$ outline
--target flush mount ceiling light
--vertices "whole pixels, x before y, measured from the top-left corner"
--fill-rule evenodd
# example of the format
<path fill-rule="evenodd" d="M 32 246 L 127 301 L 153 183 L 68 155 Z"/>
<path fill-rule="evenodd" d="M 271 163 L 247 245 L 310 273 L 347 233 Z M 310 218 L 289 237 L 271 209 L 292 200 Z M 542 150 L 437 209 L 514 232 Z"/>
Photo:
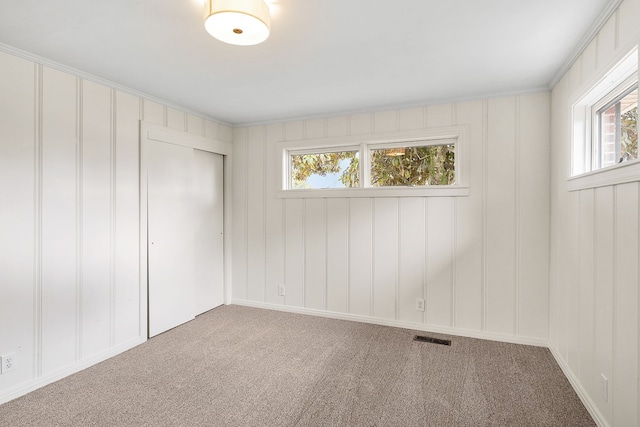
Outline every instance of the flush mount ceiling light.
<path fill-rule="evenodd" d="M 270 29 L 270 18 L 269 9 L 264 0 L 205 0 L 205 27 L 208 33 L 217 39 L 226 43 L 237 45 L 253 45 L 261 43 L 269 37 Z"/>

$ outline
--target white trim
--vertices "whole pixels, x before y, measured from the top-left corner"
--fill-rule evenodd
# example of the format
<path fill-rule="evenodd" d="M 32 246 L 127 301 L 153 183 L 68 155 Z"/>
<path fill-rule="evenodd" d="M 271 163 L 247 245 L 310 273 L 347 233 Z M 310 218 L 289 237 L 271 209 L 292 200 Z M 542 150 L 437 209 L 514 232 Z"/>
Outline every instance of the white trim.
<path fill-rule="evenodd" d="M 568 191 L 576 191 L 591 188 L 595 188 L 600 187 L 640 181 L 640 160 L 635 160 L 618 164 L 587 173 L 575 176 L 567 179 L 567 187 Z"/>
<path fill-rule="evenodd" d="M 345 136 L 295 140 L 280 141 L 277 146 L 279 150 L 315 149 L 313 148 L 321 149 L 339 147 L 354 147 L 365 143 L 369 145 L 377 144 L 410 143 L 418 143 L 436 139 L 457 139 L 459 144 L 460 138 L 468 139 L 468 125 L 458 125 L 454 126 L 438 127 L 405 131 L 396 131 Z"/>
<path fill-rule="evenodd" d="M 0 42 L 0 52 L 4 52 L 14 56 L 34 62 L 43 66 L 57 70 L 73 76 L 105 86 L 120 91 L 158 103 L 199 117 L 208 120 L 227 126 L 233 127 L 234 125 L 206 115 L 201 112 L 171 102 L 144 92 L 106 79 L 57 62 L 25 51 L 9 45 Z"/>
<path fill-rule="evenodd" d="M 549 349 L 554 358 L 569 381 L 574 390 L 593 419 L 599 427 L 609 427 L 609 425 L 604 417 L 578 379 L 559 353 L 554 347 L 549 346 Z"/>
<path fill-rule="evenodd" d="M 106 351 L 94 355 L 64 368 L 55 371 L 38 378 L 5 390 L 0 395 L 0 405 L 17 398 L 76 373 L 106 360 L 133 348 L 145 342 L 146 338 L 142 337 L 138 337 Z"/>
<path fill-rule="evenodd" d="M 394 320 L 383 319 L 370 316 L 366 316 L 297 307 L 281 305 L 237 299 L 232 299 L 231 304 L 236 305 L 291 313 L 309 315 L 326 318 L 359 322 L 428 332 L 457 336 L 481 339 L 509 343 L 535 346 L 540 347 L 548 347 L 548 341 L 544 339 L 538 339 L 471 330 L 466 329 Z"/>
<path fill-rule="evenodd" d="M 616 103 L 633 92 L 638 90 L 638 75 L 637 71 L 638 66 L 636 60 L 635 70 L 631 71 L 629 76 L 612 89 L 605 95 L 601 97 L 598 101 L 591 105 L 592 115 L 598 114 Z"/>
<path fill-rule="evenodd" d="M 192 134 L 182 131 L 175 130 L 143 121 L 142 126 L 143 132 L 142 137 L 149 140 L 183 146 L 216 153 L 227 156 L 232 154 L 232 143 Z"/>
<path fill-rule="evenodd" d="M 287 199 L 338 198 L 365 198 L 388 197 L 460 197 L 469 196 L 470 192 L 469 187 L 464 186 L 429 186 L 425 187 L 383 187 L 320 189 L 302 189 L 282 190 L 276 191 L 276 198 Z"/>
<path fill-rule="evenodd" d="M 569 94 L 569 101 L 572 106 L 592 104 L 612 90 L 618 84 L 638 70 L 638 56 L 640 52 L 640 46 L 637 40 L 634 39 L 625 46 L 618 48 L 617 52 L 614 57 L 605 64 L 600 66 L 599 69 L 593 77 L 587 81 L 584 81 L 574 92 Z"/>
<path fill-rule="evenodd" d="M 558 70 L 549 83 L 549 90 L 553 90 L 567 72 L 599 32 L 608 20 L 618 8 L 623 1 L 624 0 L 610 0 L 600 13 L 587 32 L 583 35 L 581 39 L 576 45 Z"/>

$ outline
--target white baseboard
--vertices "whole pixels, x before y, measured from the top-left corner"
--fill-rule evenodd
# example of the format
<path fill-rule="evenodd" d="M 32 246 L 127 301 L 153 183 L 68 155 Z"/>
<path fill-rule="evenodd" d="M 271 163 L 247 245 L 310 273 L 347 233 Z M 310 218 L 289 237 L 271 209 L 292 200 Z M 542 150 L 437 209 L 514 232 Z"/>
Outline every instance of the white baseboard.
<path fill-rule="evenodd" d="M 510 343 L 536 346 L 541 347 L 548 347 L 548 341 L 543 339 L 539 339 L 498 334 L 494 333 L 451 327 L 447 327 L 418 323 L 384 319 L 374 317 L 327 311 L 281 305 L 237 299 L 232 299 L 231 304 L 236 305 L 309 315 L 328 318 L 374 324 L 443 334 Z"/>
<path fill-rule="evenodd" d="M 598 409 L 596 405 L 573 372 L 557 350 L 550 344 L 549 349 L 558 364 L 569 381 L 578 396 L 596 423 L 600 427 L 610 427 L 610 426 L 602 414 Z"/>
<path fill-rule="evenodd" d="M 82 360 L 71 365 L 37 378 L 34 378 L 26 382 L 5 390 L 0 393 L 0 405 L 21 396 L 85 369 L 133 348 L 145 342 L 146 338 L 139 337 Z"/>

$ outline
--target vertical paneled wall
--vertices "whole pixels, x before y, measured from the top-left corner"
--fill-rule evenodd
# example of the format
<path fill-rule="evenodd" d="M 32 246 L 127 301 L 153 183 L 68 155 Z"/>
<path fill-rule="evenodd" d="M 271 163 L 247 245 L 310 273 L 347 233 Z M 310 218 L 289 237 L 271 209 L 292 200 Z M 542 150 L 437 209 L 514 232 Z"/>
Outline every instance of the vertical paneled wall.
<path fill-rule="evenodd" d="M 640 424 L 639 365 L 639 271 L 639 205 L 640 184 L 635 182 L 567 192 L 567 178 L 570 174 L 571 116 L 572 103 L 589 90 L 603 73 L 614 65 L 616 58 L 640 42 L 640 0 L 625 0 L 555 88 L 552 94 L 552 234 L 550 301 L 550 346 L 601 425 L 636 426 Z M 602 376 L 608 380 L 606 393 Z"/>
<path fill-rule="evenodd" d="M 139 121 L 143 120 L 226 141 L 232 140 L 229 127 L 4 53 L 0 54 L 0 354 L 16 353 L 16 369 L 0 377 L 0 402 L 128 347 L 147 338 L 140 324 L 139 237 Z"/>
<path fill-rule="evenodd" d="M 478 101 L 237 128 L 234 132 L 234 205 L 233 292 L 234 302 L 363 318 L 388 324 L 409 325 L 443 331 L 524 342 L 546 343 L 548 326 L 549 144 L 549 93 L 541 93 Z M 277 142 L 285 141 L 393 132 L 464 124 L 469 127 L 470 195 L 465 197 L 306 198 L 277 199 Z M 417 298 L 426 299 L 426 311 L 415 311 Z M 286 285 L 286 296 L 278 296 L 278 285 Z"/>

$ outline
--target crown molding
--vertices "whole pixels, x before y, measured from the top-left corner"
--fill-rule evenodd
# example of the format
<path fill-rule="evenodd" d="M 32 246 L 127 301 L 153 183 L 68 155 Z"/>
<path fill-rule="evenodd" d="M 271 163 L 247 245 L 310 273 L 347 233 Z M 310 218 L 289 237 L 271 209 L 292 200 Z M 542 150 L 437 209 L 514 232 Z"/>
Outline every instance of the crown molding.
<path fill-rule="evenodd" d="M 607 21 L 613 14 L 624 0 L 610 0 L 603 9 L 597 18 L 568 56 L 549 83 L 549 89 L 552 90 L 558 83 L 583 52 L 586 48 L 597 35 Z"/>

